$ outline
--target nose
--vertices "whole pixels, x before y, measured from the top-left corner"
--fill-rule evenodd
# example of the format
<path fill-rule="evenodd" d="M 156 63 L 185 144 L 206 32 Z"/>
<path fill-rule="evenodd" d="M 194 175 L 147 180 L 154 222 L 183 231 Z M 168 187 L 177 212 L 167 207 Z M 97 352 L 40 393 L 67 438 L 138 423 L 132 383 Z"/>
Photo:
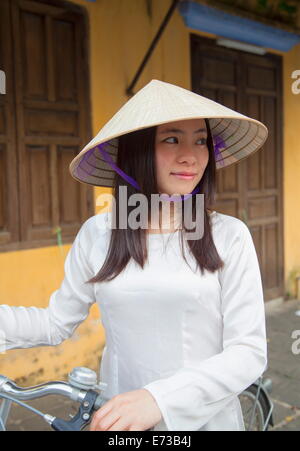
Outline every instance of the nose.
<path fill-rule="evenodd" d="M 196 151 L 191 147 L 193 146 L 186 145 L 185 146 L 181 146 L 180 150 L 178 153 L 177 157 L 177 161 L 182 164 L 183 163 L 185 162 L 189 164 L 190 165 L 195 164 L 197 160 L 196 153 Z"/>

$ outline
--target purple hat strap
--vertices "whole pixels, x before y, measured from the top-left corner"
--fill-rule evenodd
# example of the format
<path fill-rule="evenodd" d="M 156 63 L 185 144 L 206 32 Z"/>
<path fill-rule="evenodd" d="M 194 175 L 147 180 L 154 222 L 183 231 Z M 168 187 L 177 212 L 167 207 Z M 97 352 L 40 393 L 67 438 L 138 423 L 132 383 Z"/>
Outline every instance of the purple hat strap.
<path fill-rule="evenodd" d="M 102 154 L 102 155 L 104 159 L 120 176 L 137 189 L 140 190 L 140 188 L 137 182 L 118 167 L 113 160 L 110 154 L 107 153 L 104 149 L 105 143 L 103 143 L 97 146 Z"/>
<path fill-rule="evenodd" d="M 225 164 L 224 160 L 221 153 L 221 149 L 227 148 L 226 147 L 226 145 L 223 139 L 218 135 L 214 136 L 216 137 L 213 137 L 214 146 L 214 150 L 215 158 L 216 162 L 220 162 L 220 163 L 223 167 Z"/>

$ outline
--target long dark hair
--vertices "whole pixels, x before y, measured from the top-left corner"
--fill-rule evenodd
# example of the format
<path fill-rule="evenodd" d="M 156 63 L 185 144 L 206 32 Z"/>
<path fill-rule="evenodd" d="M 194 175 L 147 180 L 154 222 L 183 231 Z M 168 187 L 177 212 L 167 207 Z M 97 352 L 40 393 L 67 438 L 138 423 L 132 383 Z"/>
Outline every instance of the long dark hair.
<path fill-rule="evenodd" d="M 127 197 L 138 192 L 136 188 L 122 178 L 116 171 L 113 185 L 116 211 L 116 228 L 111 229 L 111 236 L 108 251 L 103 265 L 97 274 L 85 283 L 93 283 L 112 280 L 122 272 L 132 257 L 143 269 L 148 256 L 146 230 L 142 228 L 134 230 L 129 227 L 125 228 L 118 228 L 119 208 L 119 186 L 127 186 Z M 125 134 L 119 138 L 117 166 L 136 181 L 141 189 L 141 193 L 147 197 L 149 208 L 151 210 L 151 194 L 159 194 L 157 183 L 154 158 L 155 148 L 156 126 Z M 203 175 L 197 186 L 204 195 L 204 232 L 201 239 L 186 240 L 188 246 L 203 274 L 205 269 L 213 273 L 225 264 L 219 256 L 212 238 L 211 227 L 211 220 L 209 212 L 214 203 L 216 180 L 216 167 L 213 142 L 208 120 L 205 119 L 207 130 L 207 145 L 209 152 L 209 160 Z M 182 254 L 185 260 L 183 241 L 183 234 L 187 229 L 182 220 L 180 235 Z M 196 204 L 194 195 L 192 198 L 192 216 L 194 222 Z M 132 210 L 128 205 L 128 213 Z"/>

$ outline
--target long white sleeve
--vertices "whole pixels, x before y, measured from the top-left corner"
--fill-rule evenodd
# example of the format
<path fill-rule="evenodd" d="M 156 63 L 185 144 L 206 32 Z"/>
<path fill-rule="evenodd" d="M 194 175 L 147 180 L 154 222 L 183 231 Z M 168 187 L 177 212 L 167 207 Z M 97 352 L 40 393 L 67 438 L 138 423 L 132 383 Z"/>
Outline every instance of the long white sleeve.
<path fill-rule="evenodd" d="M 57 345 L 67 338 L 71 336 L 78 325 L 87 317 L 90 307 L 95 300 L 93 285 L 83 283 L 94 276 L 88 265 L 86 256 L 88 240 L 88 232 L 86 231 L 88 219 L 82 226 L 77 235 L 67 255 L 64 265 L 65 275 L 60 288 L 53 292 L 50 298 L 48 308 L 26 307 L 21 306 L 15 307 L 4 305 L 0 305 L 0 353 L 11 349 L 22 348 L 28 348 L 38 346 Z"/>
<path fill-rule="evenodd" d="M 209 358 L 198 362 L 192 367 L 185 367 L 175 372 L 172 376 L 154 381 L 144 386 L 154 397 L 162 413 L 163 420 L 168 430 L 198 430 L 202 427 L 228 404 L 235 397 L 256 380 L 265 370 L 267 366 L 267 348 L 264 303 L 260 271 L 257 257 L 252 237 L 248 228 L 244 223 L 238 221 L 240 232 L 232 238 L 224 233 L 226 241 L 231 244 L 225 259 L 225 267 L 218 273 L 221 287 L 221 305 L 223 321 L 223 351 Z"/>

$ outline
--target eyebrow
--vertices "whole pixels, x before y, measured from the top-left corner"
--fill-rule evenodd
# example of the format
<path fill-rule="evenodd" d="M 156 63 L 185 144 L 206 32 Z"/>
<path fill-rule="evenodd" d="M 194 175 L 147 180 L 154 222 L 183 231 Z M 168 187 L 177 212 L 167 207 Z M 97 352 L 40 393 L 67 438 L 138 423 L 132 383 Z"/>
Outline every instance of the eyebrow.
<path fill-rule="evenodd" d="M 186 134 L 185 133 L 183 130 L 175 128 L 169 128 L 159 132 L 159 134 L 174 133 Z M 207 129 L 205 128 L 201 128 L 195 131 L 194 130 L 194 134 L 202 132 L 206 132 L 207 134 Z"/>

